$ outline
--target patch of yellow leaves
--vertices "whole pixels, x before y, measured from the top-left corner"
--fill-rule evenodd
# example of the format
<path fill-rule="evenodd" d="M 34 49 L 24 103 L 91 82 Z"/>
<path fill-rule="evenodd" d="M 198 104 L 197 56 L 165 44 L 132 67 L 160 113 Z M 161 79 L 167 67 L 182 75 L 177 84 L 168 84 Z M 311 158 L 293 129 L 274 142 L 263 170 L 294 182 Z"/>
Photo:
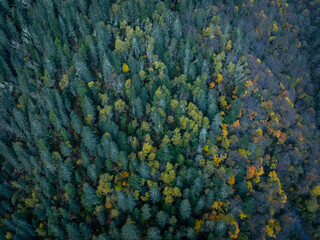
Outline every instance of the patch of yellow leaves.
<path fill-rule="evenodd" d="M 229 184 L 230 185 L 234 185 L 235 183 L 235 177 L 233 176 L 231 177 L 227 180 L 228 185 Z"/>
<path fill-rule="evenodd" d="M 215 87 L 215 83 L 214 82 L 210 82 L 209 87 L 211 89 Z"/>
<path fill-rule="evenodd" d="M 88 83 L 88 87 L 91 89 L 94 84 L 94 81 L 92 81 Z"/>
<path fill-rule="evenodd" d="M 221 74 L 217 74 L 216 82 L 219 83 L 221 83 L 223 80 L 223 76 Z"/>
<path fill-rule="evenodd" d="M 123 63 L 122 67 L 122 71 L 126 73 L 127 71 L 128 73 L 130 69 L 129 68 L 127 64 L 125 63 Z"/>
<path fill-rule="evenodd" d="M 196 231 L 198 233 L 201 227 L 201 226 L 204 222 L 204 220 L 200 219 L 201 220 L 196 220 L 196 223 L 194 228 Z"/>

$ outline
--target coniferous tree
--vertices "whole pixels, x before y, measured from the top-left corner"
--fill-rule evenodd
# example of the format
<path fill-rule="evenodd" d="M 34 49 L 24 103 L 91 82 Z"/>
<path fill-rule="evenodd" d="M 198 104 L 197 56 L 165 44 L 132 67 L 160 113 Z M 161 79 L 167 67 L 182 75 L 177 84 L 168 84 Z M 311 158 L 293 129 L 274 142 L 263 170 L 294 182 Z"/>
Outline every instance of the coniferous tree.
<path fill-rule="evenodd" d="M 135 225 L 134 225 L 130 223 L 125 223 L 127 224 L 124 224 L 121 230 L 121 235 L 123 240 L 124 239 L 136 240 L 140 239 L 140 234 L 138 230 Z"/>

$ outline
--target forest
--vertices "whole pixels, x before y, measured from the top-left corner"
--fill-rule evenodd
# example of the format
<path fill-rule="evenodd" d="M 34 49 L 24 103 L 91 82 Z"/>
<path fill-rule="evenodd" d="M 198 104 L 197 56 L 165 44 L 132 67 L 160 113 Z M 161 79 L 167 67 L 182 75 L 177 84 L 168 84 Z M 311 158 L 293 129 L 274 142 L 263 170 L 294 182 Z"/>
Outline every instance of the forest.
<path fill-rule="evenodd" d="M 320 0 L 55 0 L 0 0 L 0 239 L 27 240 L 198 240 L 270 240 L 274 239 L 307 240 L 320 240 Z"/>

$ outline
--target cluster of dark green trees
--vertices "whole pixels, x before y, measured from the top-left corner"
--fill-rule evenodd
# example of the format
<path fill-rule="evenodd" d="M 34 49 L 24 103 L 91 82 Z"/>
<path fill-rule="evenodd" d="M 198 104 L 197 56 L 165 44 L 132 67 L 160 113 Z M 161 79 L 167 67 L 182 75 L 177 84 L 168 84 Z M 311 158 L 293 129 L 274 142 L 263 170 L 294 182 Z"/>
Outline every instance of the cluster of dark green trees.
<path fill-rule="evenodd" d="M 0 2 L 0 239 L 52 239 L 64 240 L 151 239 L 320 239 L 320 145 L 319 124 L 316 120 L 319 115 L 319 42 L 316 38 L 319 34 L 319 1 L 277 0 L 179 0 L 175 1 L 133 0 L 5 0 Z"/>

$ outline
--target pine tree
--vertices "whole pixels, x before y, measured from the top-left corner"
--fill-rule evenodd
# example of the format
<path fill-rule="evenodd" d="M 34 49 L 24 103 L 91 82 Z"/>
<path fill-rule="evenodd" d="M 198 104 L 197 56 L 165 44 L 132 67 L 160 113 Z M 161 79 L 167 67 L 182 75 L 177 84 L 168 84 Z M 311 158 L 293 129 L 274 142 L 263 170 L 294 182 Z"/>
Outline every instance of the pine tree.
<path fill-rule="evenodd" d="M 79 226 L 79 227 L 81 234 L 84 238 L 85 239 L 89 239 L 91 238 L 91 234 L 92 230 L 91 230 L 89 225 L 85 223 L 81 222 Z"/>
<path fill-rule="evenodd" d="M 127 209 L 131 212 L 133 212 L 136 206 L 136 204 L 135 199 L 133 195 L 129 194 L 127 197 L 127 201 L 126 206 L 127 204 Z"/>
<path fill-rule="evenodd" d="M 141 184 L 142 180 L 139 176 L 135 174 L 131 174 L 129 178 L 128 179 L 128 183 L 132 188 L 140 191 L 141 189 Z M 138 162 L 137 163 L 138 165 Z"/>
<path fill-rule="evenodd" d="M 83 127 L 81 134 L 81 135 L 83 138 L 83 142 L 85 146 L 90 153 L 94 154 L 96 153 L 97 139 L 96 135 L 95 135 L 89 127 Z"/>
<path fill-rule="evenodd" d="M 156 41 L 154 41 L 154 50 L 157 55 L 160 56 L 164 53 L 164 45 L 162 29 L 161 28 L 159 23 L 155 22 L 152 29 L 151 36 L 154 39 L 156 39 Z"/>
<path fill-rule="evenodd" d="M 109 80 L 112 73 L 112 66 L 110 61 L 106 55 L 107 54 L 104 54 L 102 63 L 102 67 L 104 79 L 105 84 L 106 83 L 107 83 L 111 80 Z"/>
<path fill-rule="evenodd" d="M 146 180 L 150 178 L 151 170 L 151 169 L 147 163 L 146 162 L 142 162 L 140 165 L 139 170 L 140 175 L 143 179 L 147 179 Z"/>
<path fill-rule="evenodd" d="M 100 240 L 109 240 L 110 239 L 108 234 L 104 233 L 100 233 L 102 234 L 98 234 L 100 235 L 95 239 Z M 117 237 L 119 238 L 118 235 Z"/>
<path fill-rule="evenodd" d="M 93 81 L 93 76 L 90 70 L 87 65 L 87 64 L 84 60 L 80 54 L 76 54 L 74 58 L 76 72 L 78 76 L 86 82 L 88 83 L 89 82 Z"/>
<path fill-rule="evenodd" d="M 122 239 L 134 240 L 138 240 L 140 239 L 140 235 L 139 231 L 136 226 L 130 223 L 125 223 L 127 224 L 124 224 L 121 230 L 121 235 Z"/>
<path fill-rule="evenodd" d="M 147 240 L 160 240 L 162 239 L 161 234 L 160 228 L 159 230 L 157 227 L 152 227 L 148 229 L 147 234 Z"/>
<path fill-rule="evenodd" d="M 206 144 L 207 136 L 207 130 L 204 126 L 200 132 L 199 139 L 199 144 L 200 146 L 204 146 Z"/>
<path fill-rule="evenodd" d="M 216 96 L 214 91 L 209 91 L 209 93 L 207 97 L 208 107 L 208 116 L 210 121 L 212 121 L 219 110 L 218 107 Z"/>
<path fill-rule="evenodd" d="M 116 143 L 112 142 L 110 144 L 110 157 L 111 161 L 116 162 L 118 158 L 119 154 L 119 151 Z"/>
<path fill-rule="evenodd" d="M 182 36 L 182 28 L 181 23 L 179 17 L 177 17 L 173 25 L 173 37 L 178 40 L 180 40 Z"/>
<path fill-rule="evenodd" d="M 120 191 L 118 192 L 117 193 L 117 203 L 119 207 L 122 211 L 126 211 L 128 209 L 127 202 L 127 197 L 125 193 L 121 191 Z"/>
<path fill-rule="evenodd" d="M 82 240 L 83 238 L 81 234 L 80 233 L 78 226 L 74 223 L 69 223 L 68 225 L 67 223 L 66 229 L 68 233 L 68 235 L 71 240 L 75 240 L 77 239 Z"/>
<path fill-rule="evenodd" d="M 151 216 L 151 209 L 148 204 L 144 204 L 142 208 L 141 207 L 142 214 L 142 218 L 146 220 L 149 220 Z"/>
<path fill-rule="evenodd" d="M 96 194 L 95 190 L 89 185 L 88 184 L 84 184 L 83 186 L 84 202 L 84 206 L 91 207 L 96 205 L 100 203 L 100 201 L 97 195 Z"/>
<path fill-rule="evenodd" d="M 160 227 L 160 228 L 164 228 L 165 226 L 168 222 L 168 214 L 163 211 L 159 211 L 156 216 L 157 221 Z"/>
<path fill-rule="evenodd" d="M 123 151 L 122 150 L 119 154 L 119 162 L 121 165 L 123 171 L 127 171 L 128 167 L 128 158 L 125 152 Z"/>
<path fill-rule="evenodd" d="M 81 132 L 82 126 L 82 122 L 78 115 L 76 113 L 72 112 L 71 113 L 71 125 L 75 131 L 76 133 L 80 134 Z"/>
<path fill-rule="evenodd" d="M 88 175 L 91 180 L 91 181 L 96 182 L 97 178 L 97 173 L 95 165 L 92 164 L 87 167 L 87 171 Z"/>
<path fill-rule="evenodd" d="M 28 122 L 26 118 L 23 113 L 19 110 L 15 108 L 13 110 L 13 116 L 16 122 L 22 131 L 25 132 L 29 130 L 28 123 Z"/>
<path fill-rule="evenodd" d="M 136 37 L 132 37 L 134 38 L 131 40 L 132 49 L 134 53 L 136 58 L 138 58 L 140 54 L 140 51 L 138 39 Z"/>
<path fill-rule="evenodd" d="M 227 229 L 226 222 L 224 220 L 220 220 L 216 222 L 215 227 L 215 232 L 220 236 L 224 235 L 226 233 Z"/>
<path fill-rule="evenodd" d="M 189 227 L 188 229 L 187 227 L 186 237 L 191 240 L 197 239 L 196 238 L 196 234 L 195 230 Z"/>
<path fill-rule="evenodd" d="M 68 168 L 70 167 L 61 162 L 60 164 L 59 171 L 59 176 L 63 182 L 64 181 L 69 183 L 73 180 L 71 178 L 72 176 L 72 172 L 70 168 Z"/>
<path fill-rule="evenodd" d="M 96 112 L 93 101 L 87 96 L 84 96 L 84 98 L 82 102 L 82 108 L 84 117 L 88 123 L 92 123 L 95 119 Z"/>
<path fill-rule="evenodd" d="M 188 199 L 183 199 L 185 200 L 182 200 L 180 207 L 180 214 L 183 220 L 184 219 L 188 219 L 190 217 L 191 213 L 191 205 Z"/>
<path fill-rule="evenodd" d="M 153 203 L 159 202 L 161 198 L 161 194 L 157 187 L 153 186 L 151 186 L 150 191 L 150 199 L 151 199 Z"/>
<path fill-rule="evenodd" d="M 221 129 L 222 123 L 221 114 L 219 113 L 217 113 L 212 121 L 211 128 L 212 130 L 214 135 L 216 136 L 220 134 L 221 134 Z"/>
<path fill-rule="evenodd" d="M 197 102 L 197 105 L 200 111 L 204 114 L 206 113 L 207 105 L 207 101 L 206 92 L 202 90 L 199 98 Z M 192 78 L 194 78 L 193 76 Z M 211 103 L 210 101 L 209 103 Z"/>

